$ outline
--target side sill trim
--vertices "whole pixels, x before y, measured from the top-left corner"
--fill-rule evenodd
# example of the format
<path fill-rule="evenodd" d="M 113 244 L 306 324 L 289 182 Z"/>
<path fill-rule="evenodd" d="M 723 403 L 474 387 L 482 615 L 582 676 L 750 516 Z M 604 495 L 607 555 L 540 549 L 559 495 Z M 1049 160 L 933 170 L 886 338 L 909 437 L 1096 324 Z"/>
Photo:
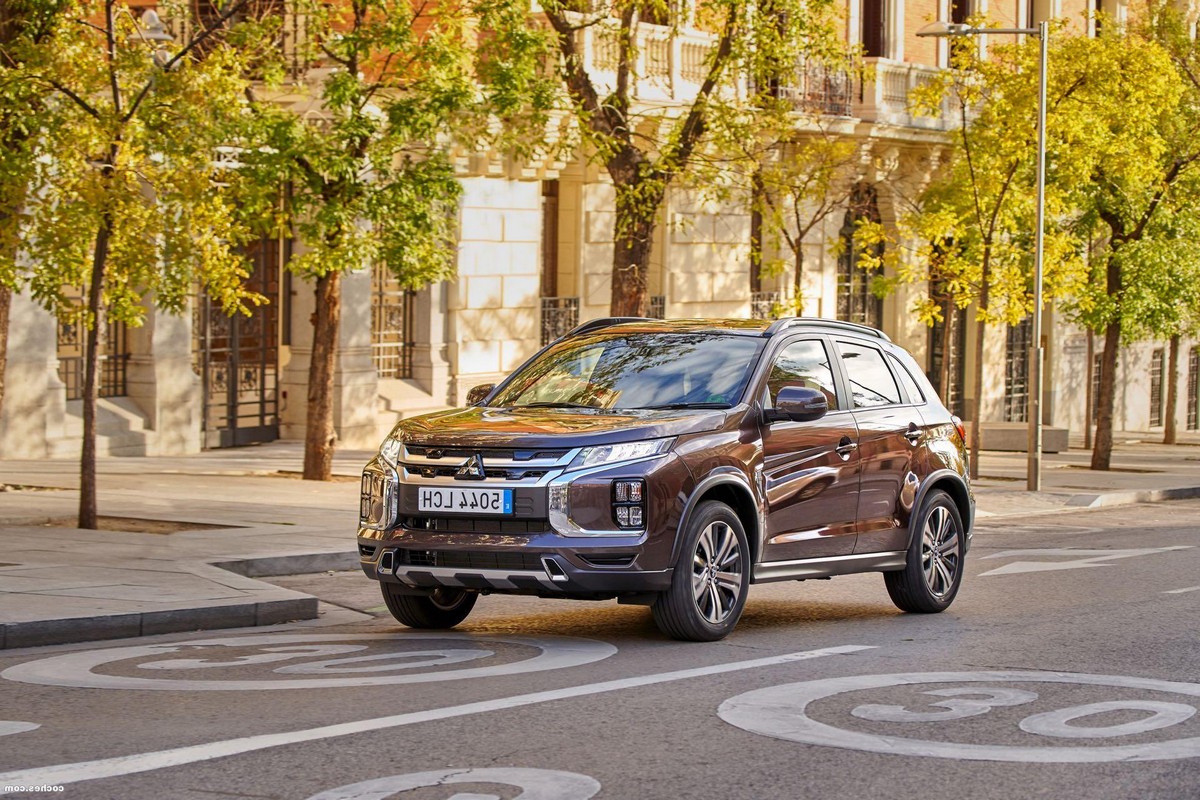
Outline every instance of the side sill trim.
<path fill-rule="evenodd" d="M 767 562 L 756 565 L 751 579 L 755 583 L 829 577 L 837 575 L 865 572 L 883 572 L 903 569 L 906 565 L 906 551 L 895 551 L 880 553 L 860 554 L 788 561 Z"/>

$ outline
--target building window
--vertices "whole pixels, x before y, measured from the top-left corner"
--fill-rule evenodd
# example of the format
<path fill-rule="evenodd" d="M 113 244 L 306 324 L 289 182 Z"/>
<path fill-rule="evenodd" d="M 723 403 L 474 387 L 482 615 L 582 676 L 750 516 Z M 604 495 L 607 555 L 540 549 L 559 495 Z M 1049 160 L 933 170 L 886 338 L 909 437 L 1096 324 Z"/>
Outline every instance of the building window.
<path fill-rule="evenodd" d="M 579 297 L 541 297 L 541 344 L 545 345 L 565 334 L 579 324 Z"/>
<path fill-rule="evenodd" d="M 957 24 L 966 24 L 972 12 L 970 0 L 951 0 L 950 5 L 950 12 L 951 22 Z"/>
<path fill-rule="evenodd" d="M 373 270 L 372 311 L 372 358 L 380 378 L 411 378 L 414 346 L 414 308 L 415 292 L 402 286 L 384 263 L 376 263 Z"/>
<path fill-rule="evenodd" d="M 871 291 L 871 273 L 861 266 L 862 257 L 869 254 L 877 258 L 882 257 L 882 245 L 876 245 L 870 253 L 860 247 L 855 236 L 859 222 L 866 219 L 877 223 L 880 219 L 875 190 L 870 186 L 860 185 L 853 192 L 840 234 L 841 240 L 841 250 L 837 264 L 837 318 L 878 328 L 882 327 L 883 301 Z"/>
<path fill-rule="evenodd" d="M 1007 332 L 1005 367 L 1005 377 L 1004 422 L 1026 422 L 1029 398 L 1028 369 L 1028 361 L 1032 330 L 1032 318 L 1026 318 L 1016 325 L 1009 326 Z"/>
<path fill-rule="evenodd" d="M 886 27 L 887 23 L 886 8 L 886 0 L 862 0 L 861 9 L 861 23 L 860 40 L 864 57 L 886 57 Z"/>
<path fill-rule="evenodd" d="M 66 321 L 59 320 L 57 336 L 57 350 L 59 379 L 66 385 L 66 400 L 81 400 L 84 395 L 84 382 L 87 329 L 80 321 L 78 316 Z M 124 323 L 108 320 L 103 344 L 97 367 L 98 397 L 121 397 L 127 395 L 126 373 L 129 357 L 127 327 Z"/>
<path fill-rule="evenodd" d="M 1194 347 L 1190 349 L 1188 363 L 1187 394 L 1187 412 L 1186 425 L 1188 431 L 1200 430 L 1200 348 Z"/>
<path fill-rule="evenodd" d="M 1091 373 L 1091 421 L 1094 425 L 1098 418 L 1098 407 L 1099 403 L 1102 365 L 1102 354 L 1095 354 L 1093 358 Z"/>
<path fill-rule="evenodd" d="M 1165 355 L 1164 350 L 1160 348 L 1153 351 L 1151 358 L 1150 373 L 1150 400 L 1149 423 L 1150 427 L 1158 427 L 1163 425 L 1163 379 Z"/>
<path fill-rule="evenodd" d="M 655 295 L 650 297 L 650 306 L 649 317 L 655 319 L 665 319 L 665 295 Z"/>

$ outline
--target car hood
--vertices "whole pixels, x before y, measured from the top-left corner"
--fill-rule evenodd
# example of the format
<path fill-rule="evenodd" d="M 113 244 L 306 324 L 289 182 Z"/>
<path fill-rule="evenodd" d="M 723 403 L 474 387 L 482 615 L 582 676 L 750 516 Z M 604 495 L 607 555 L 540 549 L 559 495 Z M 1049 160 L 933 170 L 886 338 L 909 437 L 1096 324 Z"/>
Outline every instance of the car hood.
<path fill-rule="evenodd" d="M 720 409 L 590 411 L 578 409 L 537 409 L 473 407 L 434 413 L 400 421 L 393 430 L 392 435 L 412 444 L 470 448 L 505 447 L 574 447 L 599 445 L 666 437 L 714 430 L 722 426 L 729 414 L 743 407 Z"/>

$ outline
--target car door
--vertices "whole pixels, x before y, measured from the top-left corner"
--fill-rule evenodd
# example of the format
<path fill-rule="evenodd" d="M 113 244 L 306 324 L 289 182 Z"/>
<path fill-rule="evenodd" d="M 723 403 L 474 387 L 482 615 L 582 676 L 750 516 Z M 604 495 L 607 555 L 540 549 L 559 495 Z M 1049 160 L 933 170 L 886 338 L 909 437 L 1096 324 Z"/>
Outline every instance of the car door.
<path fill-rule="evenodd" d="M 881 349 L 859 341 L 838 339 L 837 346 L 852 399 L 852 414 L 858 426 L 861 472 L 857 511 L 858 536 L 854 553 L 884 552 L 904 549 L 908 522 L 908 509 L 919 482 L 916 470 L 918 447 L 924 432 L 924 422 L 917 403 L 909 401 Z"/>
<path fill-rule="evenodd" d="M 763 457 L 763 480 L 767 505 L 767 529 L 761 561 L 782 561 L 852 554 L 854 548 L 859 480 L 858 432 L 844 392 L 839 390 L 830 358 L 830 343 L 822 337 L 806 337 L 787 342 L 775 357 L 763 381 L 761 396 L 764 409 L 762 425 Z M 768 420 L 780 388 L 787 386 L 805 386 L 823 391 L 829 402 L 829 412 L 817 421 Z"/>

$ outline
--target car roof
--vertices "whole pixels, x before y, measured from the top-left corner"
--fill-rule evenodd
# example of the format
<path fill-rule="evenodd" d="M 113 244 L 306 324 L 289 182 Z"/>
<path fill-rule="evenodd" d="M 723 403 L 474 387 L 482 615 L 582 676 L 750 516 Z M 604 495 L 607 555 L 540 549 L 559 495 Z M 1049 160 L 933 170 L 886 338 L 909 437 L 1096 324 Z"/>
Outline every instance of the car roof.
<path fill-rule="evenodd" d="M 569 332 L 564 338 L 602 330 L 613 333 L 662 333 L 685 332 L 730 334 L 747 336 L 770 337 L 795 330 L 818 329 L 855 334 L 890 342 L 890 337 L 877 329 L 855 323 L 819 318 L 791 317 L 774 320 L 739 319 L 657 319 L 630 317 L 610 317 L 590 320 L 581 324 Z"/>

